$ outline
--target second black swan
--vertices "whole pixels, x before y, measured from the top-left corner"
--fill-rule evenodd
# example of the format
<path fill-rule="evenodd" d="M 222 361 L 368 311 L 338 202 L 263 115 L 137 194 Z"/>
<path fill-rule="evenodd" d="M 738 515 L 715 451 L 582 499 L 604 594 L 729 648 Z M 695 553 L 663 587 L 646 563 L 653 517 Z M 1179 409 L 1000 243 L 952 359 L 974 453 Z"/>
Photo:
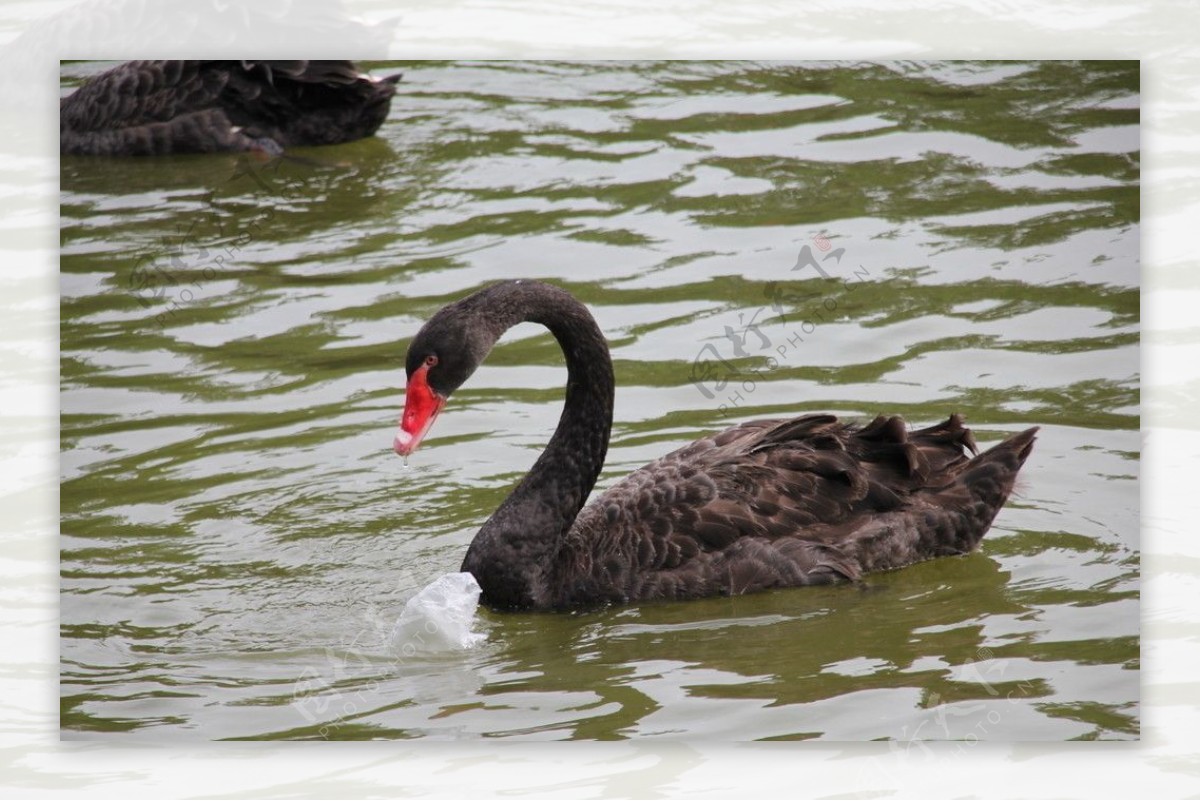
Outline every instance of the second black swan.
<path fill-rule="evenodd" d="M 980 455 L 959 414 L 929 428 L 910 431 L 899 416 L 880 416 L 866 426 L 844 423 L 828 413 L 748 422 L 702 438 L 639 469 L 584 506 L 602 468 L 610 437 L 615 380 L 606 340 L 587 308 L 562 289 L 535 281 L 506 281 L 486 288 L 441 309 L 422 327 L 407 349 L 405 405 L 393 449 L 405 457 L 416 449 L 452 393 L 473 373 L 506 329 L 525 321 L 546 325 L 564 350 L 568 372 L 565 405 L 553 437 L 533 467 L 477 533 L 461 567 L 479 581 L 482 603 L 500 610 L 554 610 L 659 599 L 683 599 L 748 593 L 783 587 L 857 581 L 864 574 L 975 549 L 1005 501 L 1035 441 L 1036 427 L 1014 435 Z"/>
<path fill-rule="evenodd" d="M 232 151 L 257 151 L 274 157 L 288 147 L 344 143 L 374 134 L 388 114 L 398 75 L 378 79 L 360 72 L 351 61 L 276 61 L 139 61 L 127 62 L 87 80 L 80 88 L 60 101 L 60 152 L 64 155 L 141 156 Z"/>

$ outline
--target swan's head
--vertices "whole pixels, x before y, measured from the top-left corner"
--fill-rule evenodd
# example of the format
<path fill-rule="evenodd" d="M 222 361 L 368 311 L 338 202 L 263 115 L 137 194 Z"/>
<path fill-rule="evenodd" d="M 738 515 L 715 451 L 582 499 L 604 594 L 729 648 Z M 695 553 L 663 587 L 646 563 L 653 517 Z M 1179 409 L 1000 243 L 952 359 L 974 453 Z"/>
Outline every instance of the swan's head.
<path fill-rule="evenodd" d="M 419 358 L 415 370 L 409 365 L 405 396 L 405 404 L 393 445 L 395 453 L 406 456 L 416 450 L 446 402 L 447 395 L 439 392 L 432 387 L 431 380 L 440 363 L 440 357 L 433 352 Z"/>
<path fill-rule="evenodd" d="M 394 449 L 397 454 L 407 456 L 417 449 L 450 396 L 476 369 L 495 342 L 494 327 L 473 301 L 476 295 L 440 309 L 422 328 L 410 344 L 406 359 L 407 380 L 404 409 L 394 441 Z"/>

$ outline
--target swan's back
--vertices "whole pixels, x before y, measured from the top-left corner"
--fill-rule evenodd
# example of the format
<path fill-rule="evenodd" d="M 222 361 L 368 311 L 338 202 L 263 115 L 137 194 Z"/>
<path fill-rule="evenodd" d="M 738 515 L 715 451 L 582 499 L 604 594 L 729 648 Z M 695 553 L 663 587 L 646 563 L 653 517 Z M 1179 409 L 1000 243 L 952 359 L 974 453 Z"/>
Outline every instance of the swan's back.
<path fill-rule="evenodd" d="M 348 61 L 132 61 L 91 78 L 60 103 L 60 149 L 63 154 L 123 156 L 205 152 L 260 150 L 273 153 L 290 146 L 334 144 L 373 135 L 387 115 L 398 76 L 378 80 L 362 74 Z"/>
<path fill-rule="evenodd" d="M 937 556 L 966 553 L 975 548 L 1005 501 L 1033 443 L 1036 428 L 1017 434 L 978 457 L 972 435 L 957 414 L 938 426 L 909 432 L 900 417 L 879 417 L 865 428 L 843 423 L 831 415 L 808 415 L 793 419 L 749 422 L 699 440 L 640 468 L 581 511 L 544 578 L 542 605 L 560 608 L 653 599 L 678 599 L 748 593 L 772 588 L 857 580 L 864 573 L 895 568 Z"/>

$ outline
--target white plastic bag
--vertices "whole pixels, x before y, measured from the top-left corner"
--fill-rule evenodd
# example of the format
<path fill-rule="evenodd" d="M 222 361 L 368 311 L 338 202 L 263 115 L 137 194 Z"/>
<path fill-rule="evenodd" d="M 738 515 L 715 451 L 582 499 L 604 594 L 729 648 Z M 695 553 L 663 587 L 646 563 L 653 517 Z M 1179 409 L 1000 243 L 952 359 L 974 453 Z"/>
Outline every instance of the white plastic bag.
<path fill-rule="evenodd" d="M 464 572 L 443 575 L 429 584 L 408 601 L 400 615 L 392 634 L 392 647 L 404 657 L 420 653 L 433 653 L 471 648 L 485 640 L 487 635 L 472 632 L 472 626 L 481 590 L 473 575 Z"/>

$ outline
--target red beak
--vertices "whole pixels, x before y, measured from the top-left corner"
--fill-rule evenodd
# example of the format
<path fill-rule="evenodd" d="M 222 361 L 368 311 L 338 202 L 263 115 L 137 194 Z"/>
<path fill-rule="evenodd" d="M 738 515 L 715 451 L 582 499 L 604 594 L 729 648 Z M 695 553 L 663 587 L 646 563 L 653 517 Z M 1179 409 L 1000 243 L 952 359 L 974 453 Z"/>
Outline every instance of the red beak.
<path fill-rule="evenodd" d="M 423 365 L 411 375 L 406 388 L 404 410 L 399 422 L 399 428 L 394 440 L 394 449 L 397 454 L 406 457 L 417 449 L 447 400 L 430 388 L 427 379 L 428 366 Z"/>

